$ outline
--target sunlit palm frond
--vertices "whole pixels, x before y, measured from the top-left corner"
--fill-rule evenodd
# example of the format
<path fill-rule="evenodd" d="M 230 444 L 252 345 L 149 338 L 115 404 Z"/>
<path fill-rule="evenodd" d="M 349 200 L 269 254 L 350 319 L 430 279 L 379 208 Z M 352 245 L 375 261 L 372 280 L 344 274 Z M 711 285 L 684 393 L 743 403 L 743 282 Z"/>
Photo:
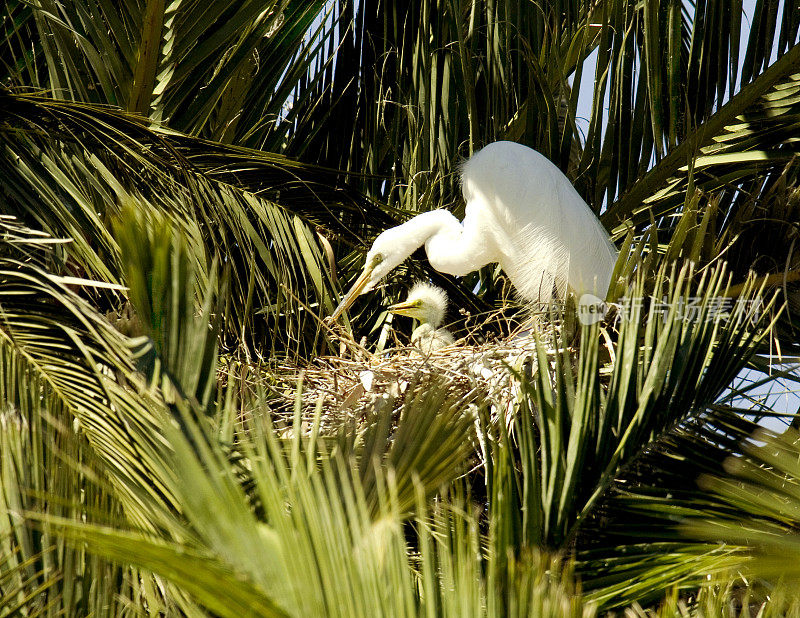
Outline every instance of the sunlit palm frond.
<path fill-rule="evenodd" d="M 71 256 L 69 247 L 63 260 L 83 274 L 114 282 L 121 281 L 119 248 L 107 228 L 122 204 L 135 203 L 168 213 L 182 228 L 194 230 L 195 241 L 210 255 L 219 255 L 230 271 L 232 296 L 227 310 L 236 318 L 227 322 L 229 334 L 278 352 L 294 348 L 296 354 L 313 345 L 320 326 L 309 312 L 330 312 L 335 304 L 332 265 L 326 262 L 315 230 L 317 224 L 347 235 L 351 242 L 359 241 L 359 228 L 342 213 L 349 212 L 366 221 L 354 201 L 342 210 L 320 200 L 313 185 L 299 179 L 296 170 L 313 168 L 288 161 L 285 157 L 255 154 L 267 176 L 251 192 L 232 183 L 245 154 L 241 149 L 228 148 L 229 157 L 224 165 L 220 156 L 226 147 L 219 145 L 216 156 L 201 143 L 186 137 L 179 147 L 165 130 L 150 127 L 122 113 L 82 105 L 6 94 L 5 120 L 6 150 L 0 163 L 7 178 L 6 211 L 20 214 L 47 232 L 77 239 Z M 254 191 L 273 196 L 279 203 L 259 197 Z M 193 161 L 187 148 L 191 144 L 199 159 Z M 209 173 L 194 166 L 203 163 Z"/>
<path fill-rule="evenodd" d="M 324 457 L 320 467 L 305 449 L 298 431 L 287 449 L 268 426 L 253 426 L 249 451 L 254 485 L 264 511 L 264 522 L 255 518 L 220 446 L 187 414 L 183 417 L 186 434 L 170 423 L 164 429 L 171 448 L 162 453 L 176 491 L 182 498 L 187 530 L 172 527 L 172 537 L 189 537 L 182 544 L 127 529 L 75 524 L 66 520 L 29 513 L 30 519 L 58 530 L 68 544 L 83 543 L 94 553 L 149 569 L 179 585 L 199 603 L 223 616 L 239 616 L 243 610 L 257 608 L 260 615 L 365 616 L 383 612 L 403 617 L 427 613 L 491 615 L 507 607 L 517 615 L 539 613 L 543 615 L 592 616 L 593 611 L 576 596 L 569 569 L 534 552 L 512 560 L 513 574 L 503 589 L 484 579 L 482 567 L 485 558 L 477 520 L 468 512 L 444 504 L 429 512 L 420 493 L 412 522 L 417 531 L 414 554 L 410 554 L 399 506 L 393 469 L 377 468 L 378 512 L 373 514 L 356 470 L 339 457 Z"/>
<path fill-rule="evenodd" d="M 171 517 L 172 498 L 166 488 L 150 475 L 152 448 L 161 442 L 159 427 L 151 413 L 156 403 L 123 388 L 120 382 L 133 374 L 128 343 L 73 290 L 108 286 L 102 282 L 57 276 L 46 269 L 61 241 L 27 228 L 6 214 L 0 221 L 0 392 L 4 405 L 0 427 L 0 478 L 1 548 L 0 609 L 3 613 L 51 611 L 72 614 L 91 607 L 106 607 L 108 611 L 121 612 L 126 605 L 144 600 L 153 607 L 171 608 L 170 594 L 148 574 L 88 556 L 78 548 L 66 547 L 47 524 L 35 531 L 19 515 L 25 510 L 77 522 L 136 523 L 150 530 L 162 527 Z"/>
<path fill-rule="evenodd" d="M 298 78 L 290 69 L 296 65 L 307 66 L 297 56 L 310 55 L 302 43 L 308 29 L 324 10 L 324 2 L 245 2 L 234 5 L 228 2 L 116 3 L 103 0 L 90 3 L 41 1 L 24 10 L 14 3 L 12 15 L 20 26 L 16 39 L 24 44 L 29 42 L 36 59 L 46 67 L 47 80 L 38 80 L 29 66 L 13 66 L 9 72 L 23 83 L 48 88 L 54 97 L 89 103 L 107 103 L 158 121 L 168 119 L 171 126 L 184 132 L 229 141 L 237 128 L 245 133 L 254 127 L 244 127 L 240 116 L 256 100 L 262 117 L 252 120 L 255 125 L 278 122 L 287 94 L 281 75 L 291 84 Z M 7 49 L 15 49 L 11 40 Z"/>

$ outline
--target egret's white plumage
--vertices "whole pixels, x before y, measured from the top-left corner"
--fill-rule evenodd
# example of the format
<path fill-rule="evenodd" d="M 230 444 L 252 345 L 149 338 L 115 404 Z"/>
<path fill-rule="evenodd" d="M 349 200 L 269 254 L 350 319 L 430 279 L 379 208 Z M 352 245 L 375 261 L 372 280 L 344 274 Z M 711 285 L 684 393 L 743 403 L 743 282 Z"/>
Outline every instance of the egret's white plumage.
<path fill-rule="evenodd" d="M 333 314 L 334 319 L 353 302 L 358 294 L 368 291 L 382 278 L 424 244 L 431 266 L 439 271 L 458 276 L 463 276 L 489 263 L 498 262 L 524 300 L 544 302 L 563 295 L 570 287 L 579 297 L 586 292 L 605 297 L 610 283 L 617 253 L 602 225 L 562 172 L 543 155 L 523 145 L 506 141 L 491 143 L 472 156 L 462 167 L 462 190 L 466 203 L 465 219 L 461 223 L 448 211 L 436 210 L 420 214 L 402 225 L 386 230 L 377 237 L 368 253 L 364 271 Z"/>
<path fill-rule="evenodd" d="M 447 295 L 442 289 L 424 282 L 418 282 L 410 291 L 406 301 L 388 307 L 390 312 L 414 318 L 420 322 L 412 333 L 411 340 L 412 344 L 424 352 L 428 353 L 454 344 L 454 338 L 448 330 L 439 327 L 444 320 L 447 306 Z"/>

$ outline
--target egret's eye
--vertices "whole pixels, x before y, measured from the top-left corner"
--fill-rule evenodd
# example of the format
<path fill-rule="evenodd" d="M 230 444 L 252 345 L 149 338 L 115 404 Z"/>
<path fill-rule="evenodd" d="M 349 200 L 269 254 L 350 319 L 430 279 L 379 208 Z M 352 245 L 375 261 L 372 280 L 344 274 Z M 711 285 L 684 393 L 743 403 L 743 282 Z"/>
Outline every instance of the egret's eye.
<path fill-rule="evenodd" d="M 384 256 L 382 254 L 378 253 L 373 256 L 372 261 L 373 266 L 377 266 L 378 265 L 384 260 Z"/>

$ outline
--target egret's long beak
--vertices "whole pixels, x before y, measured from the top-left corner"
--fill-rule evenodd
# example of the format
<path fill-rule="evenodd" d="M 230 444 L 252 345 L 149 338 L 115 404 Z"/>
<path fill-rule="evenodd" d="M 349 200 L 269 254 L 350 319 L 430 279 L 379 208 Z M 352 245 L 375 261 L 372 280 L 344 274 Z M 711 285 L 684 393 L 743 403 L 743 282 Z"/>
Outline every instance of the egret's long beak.
<path fill-rule="evenodd" d="M 404 301 L 396 304 L 391 305 L 386 309 L 391 313 L 405 316 L 417 319 L 417 311 L 419 308 L 417 303 L 415 302 Z"/>
<path fill-rule="evenodd" d="M 345 295 L 340 303 L 330 317 L 330 321 L 335 321 L 341 314 L 353 304 L 355 300 L 362 292 L 369 282 L 374 266 L 367 265 L 362 273 L 350 289 Z"/>

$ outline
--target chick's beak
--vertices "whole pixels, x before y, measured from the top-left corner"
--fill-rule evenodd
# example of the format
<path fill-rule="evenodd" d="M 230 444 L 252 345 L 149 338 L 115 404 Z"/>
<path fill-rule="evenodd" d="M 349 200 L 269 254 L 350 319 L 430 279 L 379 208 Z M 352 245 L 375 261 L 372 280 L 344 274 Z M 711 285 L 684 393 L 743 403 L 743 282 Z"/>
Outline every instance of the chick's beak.
<path fill-rule="evenodd" d="M 417 318 L 416 309 L 418 308 L 416 303 L 407 301 L 405 301 L 400 303 L 394 304 L 388 307 L 387 310 L 392 313 L 409 317 L 413 318 Z"/>
<path fill-rule="evenodd" d="M 374 267 L 368 264 L 362 273 L 345 295 L 340 303 L 330 317 L 330 321 L 334 321 L 346 310 L 352 305 L 357 297 L 364 291 L 368 284 Z"/>

